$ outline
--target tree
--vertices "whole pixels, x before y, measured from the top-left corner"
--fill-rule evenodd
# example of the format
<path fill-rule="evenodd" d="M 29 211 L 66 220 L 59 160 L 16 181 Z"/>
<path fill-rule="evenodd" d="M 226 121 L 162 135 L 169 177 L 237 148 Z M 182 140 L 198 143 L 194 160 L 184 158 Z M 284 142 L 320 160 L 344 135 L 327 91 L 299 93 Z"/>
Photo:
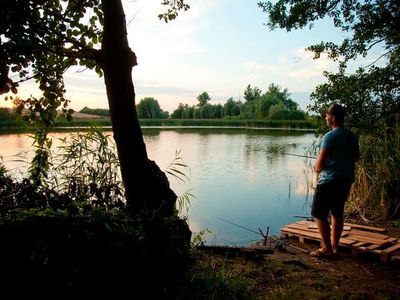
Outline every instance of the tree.
<path fill-rule="evenodd" d="M 171 118 L 180 119 L 184 118 L 183 117 L 183 114 L 185 110 L 185 108 L 186 110 L 188 106 L 187 104 L 179 103 L 178 108 L 173 111 L 171 115 Z"/>
<path fill-rule="evenodd" d="M 241 103 L 238 101 L 234 101 L 234 100 L 231 96 L 224 105 L 223 108 L 223 112 L 224 116 L 236 116 L 240 115 L 241 109 Z"/>
<path fill-rule="evenodd" d="M 79 112 L 82 113 L 95 115 L 104 116 L 109 116 L 110 114 L 110 113 L 109 109 L 105 109 L 99 108 L 92 109 L 85 106 L 85 107 L 80 110 Z"/>
<path fill-rule="evenodd" d="M 395 122 L 395 115 L 400 112 L 400 38 L 398 31 L 400 24 L 400 4 L 396 1 L 379 0 L 375 1 L 371 0 L 362 1 L 330 0 L 326 1 L 304 0 L 300 1 L 280 0 L 273 4 L 269 1 L 258 4 L 268 16 L 268 25 L 270 29 L 283 28 L 288 31 L 308 26 L 313 27 L 313 22 L 326 17 L 332 18 L 335 26 L 345 32 L 347 37 L 339 44 L 327 41 L 306 48 L 314 53 L 314 58 L 319 58 L 322 53 L 327 53 L 329 58 L 339 62 L 339 70 L 337 74 L 324 72 L 329 82 L 318 86 L 312 97 L 315 102 L 309 109 L 321 115 L 330 101 L 335 100 L 345 105 L 352 112 L 351 119 L 352 125 L 362 128 L 367 119 L 376 121 L 380 119 L 392 126 Z M 364 57 L 374 51 L 378 51 L 382 53 L 375 61 L 349 75 L 347 71 L 347 65 L 349 61 L 361 56 Z M 375 128 L 368 126 L 366 130 L 375 130 Z"/>
<path fill-rule="evenodd" d="M 253 102 L 257 100 L 261 95 L 262 91 L 257 87 L 252 88 L 250 84 L 246 87 L 246 88 L 244 92 L 244 98 L 246 103 L 249 102 Z"/>
<path fill-rule="evenodd" d="M 0 121 L 13 120 L 17 119 L 16 118 L 15 114 L 11 109 L 3 107 L 0 107 Z"/>
<path fill-rule="evenodd" d="M 131 76 L 132 68 L 137 64 L 136 55 L 128 45 L 126 25 L 123 7 L 120 0 L 71 0 L 67 1 L 51 0 L 28 0 L 24 1 L 2 0 L 2 7 L 8 7 L 0 11 L 0 93 L 17 92 L 18 84 L 30 78 L 35 78 L 43 94 L 39 99 L 32 98 L 28 99 L 32 109 L 39 109 L 41 117 L 46 117 L 46 124 L 53 122 L 57 108 L 61 106 L 67 114 L 71 114 L 72 110 L 67 110 L 68 100 L 64 97 L 65 89 L 63 81 L 63 73 L 73 65 L 80 65 L 94 70 L 100 75 L 104 75 L 114 137 L 117 147 L 128 207 L 133 214 L 142 214 L 151 210 L 161 215 L 169 215 L 173 212 L 176 196 L 169 186 L 167 178 L 154 162 L 149 160 L 136 112 L 134 87 Z M 158 16 L 167 22 L 175 18 L 179 10 L 190 8 L 182 1 L 165 1 L 161 2 L 168 7 L 168 11 Z M 12 79 L 16 72 L 19 76 L 19 80 Z"/>
<path fill-rule="evenodd" d="M 208 93 L 208 92 L 205 91 L 203 92 L 197 96 L 197 99 L 199 103 L 198 102 L 198 107 L 200 107 L 200 108 L 205 106 L 211 99 Z"/>
<path fill-rule="evenodd" d="M 332 19 L 335 27 L 341 29 L 346 37 L 338 44 L 329 41 L 309 46 L 307 49 L 313 52 L 316 59 L 320 57 L 321 53 L 327 53 L 329 58 L 339 62 L 339 68 L 337 73 L 324 73 L 329 82 L 317 86 L 311 97 L 315 103 L 308 108 L 322 117 L 328 104 L 334 100 L 344 105 L 348 113 L 348 119 L 349 125 L 355 127 L 361 135 L 362 141 L 362 171 L 360 175 L 368 184 L 368 195 L 365 203 L 357 204 L 358 207 L 376 204 L 376 210 L 382 211 L 381 206 L 384 202 L 385 219 L 398 218 L 400 214 L 400 186 L 397 179 L 400 175 L 398 166 L 400 162 L 399 132 L 400 102 L 400 36 L 399 32 L 400 24 L 400 1 L 388 0 L 367 0 L 363 1 L 333 0 L 320 1 L 310 0 L 293 1 L 289 0 L 279 0 L 273 4 L 269 1 L 257 4 L 268 14 L 268 25 L 270 29 L 283 28 L 288 31 L 313 25 L 314 21 L 327 17 Z M 358 68 L 355 72 L 348 73 L 348 61 L 368 56 L 377 51 L 381 54 L 366 66 Z M 362 190 L 362 184 L 355 190 Z M 358 198 L 363 198 L 362 192 Z"/>
<path fill-rule="evenodd" d="M 168 112 L 165 112 L 161 109 L 159 104 L 157 100 L 151 97 L 144 97 L 146 98 L 142 99 L 136 107 L 138 116 L 140 118 L 153 119 L 168 118 Z"/>
<path fill-rule="evenodd" d="M 257 117 L 259 118 L 263 118 L 268 117 L 271 106 L 276 105 L 282 102 L 277 96 L 277 95 L 266 92 L 265 94 L 258 98 L 256 102 L 255 103 L 255 112 Z"/>

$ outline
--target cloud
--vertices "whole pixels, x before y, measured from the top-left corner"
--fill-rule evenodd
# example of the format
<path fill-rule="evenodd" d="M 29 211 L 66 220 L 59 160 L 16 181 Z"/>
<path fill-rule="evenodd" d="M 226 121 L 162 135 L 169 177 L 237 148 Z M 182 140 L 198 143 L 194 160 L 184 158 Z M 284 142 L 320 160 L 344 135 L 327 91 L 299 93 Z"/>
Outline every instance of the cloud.
<path fill-rule="evenodd" d="M 322 55 L 320 59 L 314 60 L 312 53 L 307 51 L 302 48 L 298 48 L 284 53 L 280 53 L 276 58 L 270 57 L 268 58 L 268 62 L 263 62 L 254 59 L 243 62 L 242 66 L 244 75 L 250 80 L 254 80 L 252 84 L 261 88 L 267 84 L 274 83 L 279 85 L 284 88 L 288 88 L 290 92 L 309 92 L 313 90 L 317 84 L 323 83 L 326 79 L 323 75 L 323 71 L 335 71 L 337 68 L 337 64 L 331 60 L 330 61 L 326 55 Z"/>
<path fill-rule="evenodd" d="M 282 76 L 281 75 L 304 79 L 321 77 L 323 72 L 327 70 L 333 71 L 338 65 L 332 61 L 328 59 L 327 55 L 321 55 L 321 58 L 314 60 L 312 53 L 303 49 L 296 49 L 287 56 L 283 56 L 279 57 L 276 63 L 260 63 L 256 61 L 248 61 L 244 62 L 243 66 L 250 71 L 256 71 L 267 72 Z"/>
<path fill-rule="evenodd" d="M 131 48 L 138 56 L 138 65 L 132 70 L 132 76 L 138 101 L 145 97 L 153 97 L 158 100 L 162 109 L 170 111 L 176 109 L 179 103 L 197 104 L 197 95 L 206 90 L 212 98 L 211 103 L 224 103 L 230 97 L 241 98 L 248 83 L 265 91 L 269 84 L 274 83 L 288 89 L 290 93 L 309 93 L 316 85 L 324 80 L 321 72 L 334 66 L 325 57 L 313 61 L 311 53 L 306 52 L 300 43 L 306 43 L 304 38 L 288 38 L 286 33 L 268 33 L 261 25 L 264 19 L 257 7 L 257 1 L 197 0 L 187 0 L 191 7 L 189 11 L 180 11 L 177 19 L 167 24 L 156 17 L 167 8 L 158 0 L 125 0 L 124 4 L 129 42 Z M 94 72 L 89 70 L 80 73 L 73 69 L 67 72 L 65 79 L 68 99 L 72 100 L 71 107 L 78 110 L 84 106 L 104 108 L 108 106 L 104 78 L 99 78 Z M 35 84 L 24 85 L 24 95 L 35 94 Z"/>

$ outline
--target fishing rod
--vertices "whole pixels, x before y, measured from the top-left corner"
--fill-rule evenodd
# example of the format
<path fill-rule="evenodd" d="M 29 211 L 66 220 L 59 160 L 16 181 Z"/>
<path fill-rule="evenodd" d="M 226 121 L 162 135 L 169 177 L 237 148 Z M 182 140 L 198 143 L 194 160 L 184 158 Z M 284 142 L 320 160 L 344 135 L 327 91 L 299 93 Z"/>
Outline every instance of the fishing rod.
<path fill-rule="evenodd" d="M 261 235 L 264 239 L 264 245 L 266 245 L 267 237 L 268 239 L 269 226 L 268 226 L 266 234 L 265 235 L 259 227 L 259 231 L 261 232 L 257 232 L 251 229 L 235 223 L 221 218 L 216 218 L 222 221 L 238 227 L 246 230 L 256 234 Z M 308 253 L 308 250 L 297 247 L 288 243 L 285 243 L 281 241 L 276 238 L 271 236 L 270 238 L 276 239 L 274 240 L 286 246 L 291 247 L 297 250 L 299 250 L 305 253 Z"/>
<path fill-rule="evenodd" d="M 303 158 L 316 159 L 318 158 L 313 156 L 302 155 L 290 153 L 285 153 L 285 152 L 282 154 L 287 155 L 294 156 Z"/>

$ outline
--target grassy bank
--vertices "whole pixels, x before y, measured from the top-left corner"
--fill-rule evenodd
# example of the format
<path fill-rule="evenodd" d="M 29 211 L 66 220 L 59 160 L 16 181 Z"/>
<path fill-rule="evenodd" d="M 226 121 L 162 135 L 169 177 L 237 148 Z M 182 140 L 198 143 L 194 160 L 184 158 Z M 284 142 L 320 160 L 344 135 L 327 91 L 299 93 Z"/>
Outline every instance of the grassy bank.
<path fill-rule="evenodd" d="M 166 127 L 170 126 L 183 127 L 188 127 L 192 126 L 201 127 L 213 126 L 222 127 L 235 127 L 258 128 L 276 128 L 299 129 L 313 129 L 317 126 L 312 122 L 307 120 L 239 120 L 217 119 L 139 119 L 141 126 L 157 126 Z M 89 127 L 94 125 L 97 126 L 108 127 L 112 126 L 110 118 L 97 118 L 95 119 L 74 119 L 70 121 L 59 119 L 55 121 L 54 128 L 60 128 Z M 16 120 L 8 120 L 4 121 L 0 121 L 0 129 L 6 130 L 7 129 L 23 131 L 29 130 L 28 129 L 25 124 Z"/>

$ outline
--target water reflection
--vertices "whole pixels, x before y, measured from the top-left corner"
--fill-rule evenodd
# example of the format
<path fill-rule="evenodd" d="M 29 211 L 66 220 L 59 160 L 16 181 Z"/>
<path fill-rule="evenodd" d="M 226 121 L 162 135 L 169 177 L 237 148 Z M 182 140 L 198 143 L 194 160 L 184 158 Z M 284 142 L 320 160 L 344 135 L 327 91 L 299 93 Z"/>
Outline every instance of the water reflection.
<path fill-rule="evenodd" d="M 226 220 L 257 231 L 259 227 L 264 231 L 269 225 L 271 234 L 278 234 L 282 226 L 295 220 L 295 215 L 309 215 L 310 196 L 307 186 L 307 165 L 303 159 L 285 154 L 290 153 L 303 155 L 314 139 L 313 133 L 302 131 L 231 129 L 211 128 L 195 128 L 167 129 L 143 128 L 144 137 L 149 157 L 165 170 L 173 159 L 177 150 L 181 150 L 181 154 L 185 163 L 190 167 L 189 182 L 185 183 L 170 177 L 171 188 L 179 195 L 190 189 L 196 198 L 192 199 L 188 217 L 192 232 L 197 232 L 208 227 L 213 233 L 206 238 L 208 242 L 240 245 L 261 238 L 255 234 L 221 220 Z M 5 156 L 14 154 L 24 149 L 30 149 L 31 142 L 26 135 L 0 135 L 0 154 Z M 56 147 L 58 138 L 66 136 L 71 133 L 54 133 Z M 5 163 L 9 168 L 9 162 Z"/>

